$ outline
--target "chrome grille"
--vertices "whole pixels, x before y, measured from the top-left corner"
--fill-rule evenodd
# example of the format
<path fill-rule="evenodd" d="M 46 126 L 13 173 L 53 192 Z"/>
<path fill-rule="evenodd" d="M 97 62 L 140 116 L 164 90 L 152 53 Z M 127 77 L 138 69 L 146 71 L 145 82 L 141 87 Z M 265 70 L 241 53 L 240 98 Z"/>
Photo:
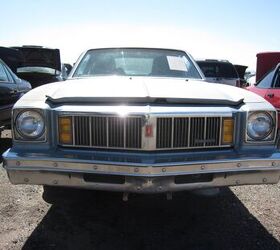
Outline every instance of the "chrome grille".
<path fill-rule="evenodd" d="M 72 122 L 72 139 L 69 144 L 61 144 L 62 146 L 71 147 L 100 148 L 125 149 L 157 150 L 178 149 L 215 148 L 219 148 L 232 146 L 232 144 L 222 144 L 222 124 L 225 116 L 217 117 L 210 116 L 204 117 L 199 116 L 193 117 L 188 116 L 180 117 L 164 116 L 166 117 L 150 117 L 148 120 L 141 116 L 121 117 L 117 116 L 106 116 L 102 115 L 98 116 L 92 115 L 88 116 L 84 114 L 67 114 L 58 115 L 68 117 Z M 147 126 L 151 126 L 151 133 L 147 133 Z"/>
<path fill-rule="evenodd" d="M 171 148 L 193 148 L 210 147 L 214 147 L 221 146 L 220 142 L 221 132 L 221 117 L 176 117 L 172 118 L 166 117 L 168 118 L 157 118 L 157 132 L 156 145 L 158 149 Z"/>
<path fill-rule="evenodd" d="M 72 146 L 91 147 L 119 148 L 134 148 L 136 149 L 141 148 L 142 142 L 141 133 L 142 135 L 142 119 L 139 117 L 128 117 L 124 118 L 120 117 L 108 117 L 96 116 L 92 117 L 80 116 L 73 116 L 73 138 L 74 138 Z"/>

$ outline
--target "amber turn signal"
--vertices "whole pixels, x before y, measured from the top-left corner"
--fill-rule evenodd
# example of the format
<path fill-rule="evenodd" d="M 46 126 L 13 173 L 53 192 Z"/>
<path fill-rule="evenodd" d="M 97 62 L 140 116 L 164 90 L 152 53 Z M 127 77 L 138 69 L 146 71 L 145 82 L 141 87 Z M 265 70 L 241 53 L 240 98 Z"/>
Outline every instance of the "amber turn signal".
<path fill-rule="evenodd" d="M 59 123 L 58 121 L 59 129 L 59 140 L 60 144 L 72 144 L 73 139 L 72 136 L 72 117 L 59 117 Z"/>
<path fill-rule="evenodd" d="M 222 144 L 232 144 L 233 142 L 233 136 L 234 126 L 234 122 L 233 118 L 224 118 L 223 121 L 223 129 L 222 140 Z"/>

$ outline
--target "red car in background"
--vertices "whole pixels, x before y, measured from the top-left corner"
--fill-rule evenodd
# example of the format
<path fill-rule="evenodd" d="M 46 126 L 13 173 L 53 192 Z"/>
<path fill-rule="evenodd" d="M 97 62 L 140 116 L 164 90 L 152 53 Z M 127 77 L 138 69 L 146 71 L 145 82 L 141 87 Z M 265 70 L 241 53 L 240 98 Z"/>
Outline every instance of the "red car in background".
<path fill-rule="evenodd" d="M 280 68 L 280 64 L 278 64 L 275 68 L 268 72 L 261 80 L 256 83 L 256 85 L 248 87 L 247 89 L 263 97 L 267 100 L 280 111 L 280 74 L 279 70 Z"/>
<path fill-rule="evenodd" d="M 271 103 L 278 111 L 278 118 L 280 121 L 280 63 L 280 52 L 268 52 L 262 53 L 257 54 L 257 60 L 256 81 L 257 83 L 253 86 L 248 87 L 247 89 L 261 96 Z"/>
<path fill-rule="evenodd" d="M 261 79 L 280 62 L 280 52 L 261 52 L 263 53 L 259 53 L 255 56 L 257 56 L 256 77 L 256 82 L 257 82 Z"/>

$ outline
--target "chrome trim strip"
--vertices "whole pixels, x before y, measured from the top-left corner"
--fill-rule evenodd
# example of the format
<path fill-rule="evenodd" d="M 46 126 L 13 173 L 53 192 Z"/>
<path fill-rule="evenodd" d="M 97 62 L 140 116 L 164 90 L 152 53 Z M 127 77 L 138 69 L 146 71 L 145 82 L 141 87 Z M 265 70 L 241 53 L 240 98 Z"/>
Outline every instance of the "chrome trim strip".
<path fill-rule="evenodd" d="M 220 146 L 224 145 L 222 143 L 222 129 L 220 129 L 220 135 L 219 142 L 219 146 Z M 220 128 L 224 127 L 223 126 L 223 117 L 220 117 Z"/>
<path fill-rule="evenodd" d="M 110 147 L 109 146 L 109 124 L 108 117 L 106 117 L 106 135 L 107 133 L 106 140 L 106 148 Z"/>
<path fill-rule="evenodd" d="M 127 119 L 125 116 L 123 124 L 124 134 L 123 138 L 124 140 L 124 149 L 126 149 L 126 125 Z"/>
<path fill-rule="evenodd" d="M 89 138 L 90 136 L 89 140 L 90 138 L 89 144 L 90 142 L 90 146 L 92 146 L 92 117 L 89 117 Z"/>
<path fill-rule="evenodd" d="M 71 116 L 72 124 L 72 135 L 73 139 L 72 137 L 73 145 L 74 147 L 75 145 L 75 125 L 74 116 Z"/>
<path fill-rule="evenodd" d="M 190 117 L 188 117 L 188 138 L 187 147 L 190 148 L 191 148 L 190 145 L 190 130 L 191 126 L 190 121 Z"/>
<path fill-rule="evenodd" d="M 171 126 L 171 148 L 175 147 L 174 146 L 174 117 L 172 117 Z"/>
<path fill-rule="evenodd" d="M 203 136 L 204 142 L 203 143 L 203 147 L 207 147 L 206 144 L 205 139 L 206 141 L 206 132 L 207 126 L 206 128 L 207 124 L 207 117 L 204 117 L 204 132 Z"/>
<path fill-rule="evenodd" d="M 246 159 L 211 161 L 189 162 L 170 162 L 151 164 L 124 162 L 123 163 L 113 162 L 86 161 L 71 159 L 57 159 L 53 158 L 35 159 L 6 156 L 4 167 L 8 170 L 28 170 L 74 172 L 97 173 L 138 176 L 164 176 L 188 174 L 203 173 L 214 173 L 242 171 L 276 170 L 280 171 L 280 162 L 278 154 L 274 159 L 274 157 L 262 159 Z"/>

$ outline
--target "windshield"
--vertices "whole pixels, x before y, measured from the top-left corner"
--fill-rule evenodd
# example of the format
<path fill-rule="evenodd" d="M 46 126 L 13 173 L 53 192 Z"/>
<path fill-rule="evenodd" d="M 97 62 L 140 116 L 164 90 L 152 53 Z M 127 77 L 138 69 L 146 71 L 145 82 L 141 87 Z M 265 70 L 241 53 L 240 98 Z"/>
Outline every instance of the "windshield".
<path fill-rule="evenodd" d="M 236 71 L 234 67 L 231 63 L 215 62 L 200 62 L 198 61 L 197 63 L 203 72 L 205 76 L 205 77 L 224 78 L 238 78 L 237 72 Z"/>
<path fill-rule="evenodd" d="M 121 48 L 119 49 L 100 49 L 88 51 L 83 58 L 76 69 L 72 77 L 87 77 L 103 75 L 112 75 L 135 76 L 147 76 L 193 78 L 201 79 L 202 78 L 194 65 L 187 55 L 187 54 L 181 51 L 158 49 L 140 49 L 136 48 L 126 49 Z"/>
<path fill-rule="evenodd" d="M 17 69 L 17 73 L 40 73 L 45 74 L 56 75 L 60 73 L 56 70 L 51 68 L 43 67 L 22 67 Z"/>

